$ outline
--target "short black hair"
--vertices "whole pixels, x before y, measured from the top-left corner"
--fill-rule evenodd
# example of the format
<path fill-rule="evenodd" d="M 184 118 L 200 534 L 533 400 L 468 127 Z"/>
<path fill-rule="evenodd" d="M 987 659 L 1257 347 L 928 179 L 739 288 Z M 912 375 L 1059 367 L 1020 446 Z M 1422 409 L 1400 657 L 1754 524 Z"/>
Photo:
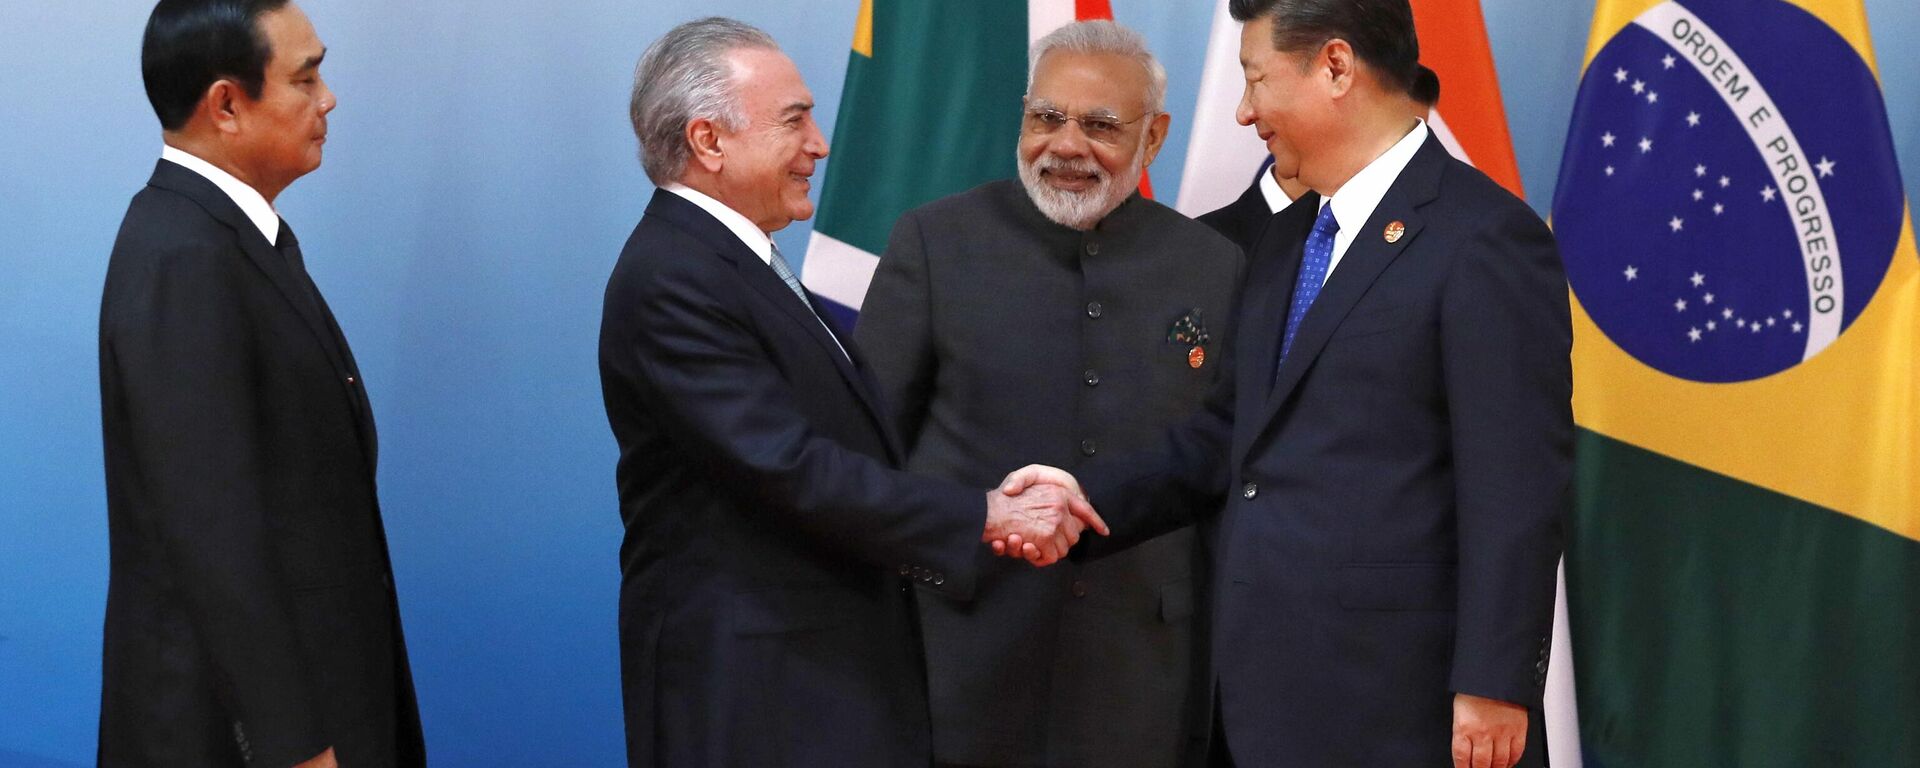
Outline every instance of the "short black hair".
<path fill-rule="evenodd" d="M 264 84 L 265 69 L 272 56 L 271 43 L 258 25 L 259 16 L 283 8 L 289 0 L 160 0 L 149 17 L 142 42 L 141 67 L 146 93 L 164 130 L 178 130 L 188 121 L 208 87 L 222 78 L 236 80 L 250 98 L 259 98 Z"/>
<path fill-rule="evenodd" d="M 1435 106 L 1439 102 L 1441 91 L 1441 85 L 1437 73 L 1424 65 L 1419 65 L 1412 88 L 1409 93 L 1410 97 L 1418 103 L 1430 108 Z"/>
<path fill-rule="evenodd" d="M 1290 53 L 1305 53 L 1317 50 L 1328 41 L 1341 38 L 1351 45 L 1357 57 L 1374 69 L 1386 85 L 1413 96 L 1418 75 L 1419 47 L 1412 13 L 1408 0 L 1229 0 L 1229 12 L 1236 21 L 1247 22 L 1263 17 L 1273 17 L 1275 50 Z"/>

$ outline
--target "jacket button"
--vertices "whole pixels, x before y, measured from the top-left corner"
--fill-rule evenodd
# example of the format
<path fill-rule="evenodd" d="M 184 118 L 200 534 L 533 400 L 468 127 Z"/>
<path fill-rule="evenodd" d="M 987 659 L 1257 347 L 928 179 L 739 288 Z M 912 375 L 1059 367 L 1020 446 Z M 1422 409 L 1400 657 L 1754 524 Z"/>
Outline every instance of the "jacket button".
<path fill-rule="evenodd" d="M 1100 251 L 1100 245 L 1096 242 L 1089 242 L 1085 244 L 1085 251 L 1088 256 L 1097 256 Z"/>
<path fill-rule="evenodd" d="M 1089 318 L 1097 319 L 1101 317 L 1103 313 L 1103 307 L 1101 303 L 1097 301 L 1087 303 L 1086 312 Z"/>
<path fill-rule="evenodd" d="M 899 566 L 898 572 L 900 576 L 905 577 L 912 575 L 913 570 L 911 566 L 906 564 L 903 564 Z"/>
<path fill-rule="evenodd" d="M 357 384 L 357 377 L 351 375 L 347 377 L 346 381 L 349 385 L 353 385 Z"/>
<path fill-rule="evenodd" d="M 1074 597 L 1079 598 L 1084 598 L 1088 593 L 1088 585 L 1083 581 L 1075 580 L 1071 586 L 1071 592 Z"/>
<path fill-rule="evenodd" d="M 1242 491 L 1243 498 L 1247 500 L 1252 500 L 1256 498 L 1258 494 L 1258 487 L 1256 483 L 1249 482 L 1244 485 Z"/>
<path fill-rule="evenodd" d="M 1091 439 L 1085 439 L 1080 444 L 1080 449 L 1082 454 L 1089 457 L 1094 456 L 1098 450 L 1097 442 Z"/>
<path fill-rule="evenodd" d="M 932 579 L 932 583 L 937 586 L 945 584 L 945 578 L 943 574 L 935 574 Z"/>
<path fill-rule="evenodd" d="M 1547 671 L 1548 667 L 1548 661 L 1542 660 L 1536 664 L 1536 670 L 1540 675 L 1544 675 Z"/>
<path fill-rule="evenodd" d="M 1100 377 L 1095 370 L 1087 370 L 1084 374 L 1084 380 L 1086 385 L 1090 387 L 1097 386 L 1100 382 Z"/>

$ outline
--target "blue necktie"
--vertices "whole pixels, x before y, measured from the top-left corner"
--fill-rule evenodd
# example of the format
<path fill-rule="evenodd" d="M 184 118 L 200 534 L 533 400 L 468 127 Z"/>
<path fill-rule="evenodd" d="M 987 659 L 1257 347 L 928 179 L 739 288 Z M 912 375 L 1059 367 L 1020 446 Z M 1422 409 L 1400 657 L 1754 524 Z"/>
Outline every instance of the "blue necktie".
<path fill-rule="evenodd" d="M 1284 361 L 1292 346 L 1302 320 L 1317 297 L 1328 275 L 1335 236 L 1339 228 L 1330 204 L 1322 206 L 1305 243 L 1303 259 L 1298 274 L 1285 328 L 1279 361 Z"/>

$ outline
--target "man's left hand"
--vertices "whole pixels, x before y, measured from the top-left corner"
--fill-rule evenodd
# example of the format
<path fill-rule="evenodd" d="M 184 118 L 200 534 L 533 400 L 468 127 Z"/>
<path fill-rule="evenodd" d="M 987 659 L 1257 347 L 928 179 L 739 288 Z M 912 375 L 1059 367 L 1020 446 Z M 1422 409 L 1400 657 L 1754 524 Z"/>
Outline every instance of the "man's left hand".
<path fill-rule="evenodd" d="M 1453 707 L 1453 723 L 1452 754 L 1454 768 L 1509 768 L 1518 762 L 1525 750 L 1528 716 L 1527 709 L 1521 705 L 1462 693 L 1456 694 Z"/>

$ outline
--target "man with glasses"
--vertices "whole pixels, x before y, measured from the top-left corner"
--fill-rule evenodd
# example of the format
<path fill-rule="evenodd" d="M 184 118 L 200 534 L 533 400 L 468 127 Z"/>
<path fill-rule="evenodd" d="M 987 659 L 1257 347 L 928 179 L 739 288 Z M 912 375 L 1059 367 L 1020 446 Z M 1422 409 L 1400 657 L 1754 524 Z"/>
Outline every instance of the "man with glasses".
<path fill-rule="evenodd" d="M 899 220 L 866 298 L 856 335 L 907 441 L 908 468 L 977 486 L 995 483 L 1027 462 L 1080 468 L 1144 445 L 1160 430 L 1186 418 L 1220 374 L 1242 255 L 1233 244 L 1206 227 L 1138 194 L 1142 174 L 1162 145 L 1170 120 L 1163 110 L 1166 76 L 1137 33 L 1106 21 L 1071 24 L 1036 42 L 1017 156 L 1019 179 L 994 182 L 913 210 Z M 1004 560 L 985 566 L 971 600 L 926 593 L 920 601 L 930 681 L 936 763 L 951 766 L 1165 766 L 1181 764 L 1205 725 L 1187 718 L 1206 714 L 1204 694 L 1195 694 L 1195 610 L 1201 599 L 1194 533 L 1183 529 L 1111 559 L 1039 569 Z"/>

